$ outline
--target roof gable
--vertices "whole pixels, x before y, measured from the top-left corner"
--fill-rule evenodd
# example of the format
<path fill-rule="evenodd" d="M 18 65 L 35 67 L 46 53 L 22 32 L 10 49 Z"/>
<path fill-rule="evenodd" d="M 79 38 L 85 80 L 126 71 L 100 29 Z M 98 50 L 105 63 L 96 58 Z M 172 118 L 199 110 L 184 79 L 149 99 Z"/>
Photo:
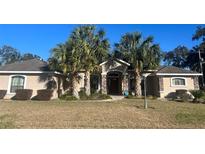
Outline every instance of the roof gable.
<path fill-rule="evenodd" d="M 112 63 L 110 62 L 115 61 L 124 65 L 129 66 L 130 66 L 130 64 L 120 59 L 116 58 L 110 58 L 110 59 L 106 61 L 101 63 L 100 66 L 105 65 L 107 63 Z"/>

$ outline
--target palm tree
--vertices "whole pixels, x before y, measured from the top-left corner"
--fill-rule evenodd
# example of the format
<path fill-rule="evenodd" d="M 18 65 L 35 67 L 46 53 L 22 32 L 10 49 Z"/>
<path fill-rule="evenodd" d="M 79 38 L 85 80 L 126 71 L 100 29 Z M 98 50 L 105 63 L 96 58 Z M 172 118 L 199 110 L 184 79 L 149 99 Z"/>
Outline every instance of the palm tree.
<path fill-rule="evenodd" d="M 76 85 L 78 81 L 78 72 L 80 69 L 81 68 L 80 55 L 78 51 L 78 47 L 76 47 L 74 42 L 69 37 L 69 39 L 66 43 L 62 44 L 58 44 L 57 47 L 52 49 L 52 57 L 50 60 L 50 66 L 52 69 L 60 71 L 66 78 L 67 81 L 68 79 L 71 83 L 71 91 L 74 97 L 79 98 L 78 91 L 77 93 L 76 87 L 77 87 Z"/>
<path fill-rule="evenodd" d="M 161 57 L 158 57 L 160 53 L 160 49 L 158 45 L 152 45 L 153 39 L 154 38 L 150 36 L 143 40 L 141 34 L 137 32 L 132 32 L 134 33 L 127 33 L 123 36 L 122 37 L 119 43 L 115 44 L 116 50 L 118 52 L 122 54 L 125 60 L 130 62 L 133 65 L 135 73 L 135 92 L 136 96 L 140 96 L 141 94 L 141 74 L 145 65 L 150 68 L 151 68 L 155 67 L 159 65 L 159 58 Z"/>
<path fill-rule="evenodd" d="M 78 47 L 78 51 L 80 51 L 81 57 L 81 61 L 82 67 L 85 71 L 85 82 L 84 80 L 85 86 L 85 91 L 86 95 L 90 96 L 90 75 L 93 71 L 97 69 L 98 64 L 104 60 L 108 55 L 109 44 L 107 39 L 104 38 L 105 34 L 106 33 L 102 30 L 96 31 L 96 27 L 92 25 L 88 25 L 84 26 L 81 26 L 76 28 L 73 32 L 71 36 L 72 39 Z"/>

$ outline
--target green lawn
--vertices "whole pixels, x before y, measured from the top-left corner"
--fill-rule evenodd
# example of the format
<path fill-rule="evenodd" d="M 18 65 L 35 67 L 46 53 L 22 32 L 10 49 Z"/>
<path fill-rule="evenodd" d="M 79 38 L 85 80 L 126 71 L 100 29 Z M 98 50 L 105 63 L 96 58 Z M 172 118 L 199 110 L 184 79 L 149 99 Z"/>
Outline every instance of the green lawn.
<path fill-rule="evenodd" d="M 157 100 L 148 100 L 149 108 L 146 110 L 144 110 L 143 105 L 143 100 L 139 99 L 125 99 L 118 101 L 75 101 L 71 102 L 59 101 L 42 102 L 34 101 L 0 101 L 0 128 L 205 128 L 205 104 L 197 104 L 177 102 L 165 102 Z"/>

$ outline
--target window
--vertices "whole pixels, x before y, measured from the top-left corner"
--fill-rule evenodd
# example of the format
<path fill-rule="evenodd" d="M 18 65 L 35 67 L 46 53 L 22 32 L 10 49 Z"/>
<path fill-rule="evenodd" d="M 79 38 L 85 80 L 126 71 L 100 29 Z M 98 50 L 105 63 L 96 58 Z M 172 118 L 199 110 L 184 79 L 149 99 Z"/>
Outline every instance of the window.
<path fill-rule="evenodd" d="M 25 77 L 23 76 L 14 76 L 12 77 L 11 78 L 10 93 L 16 93 L 14 92 L 18 89 L 24 89 Z"/>
<path fill-rule="evenodd" d="M 184 78 L 173 78 L 172 81 L 172 85 L 177 86 L 185 86 L 186 85 L 185 80 Z"/>

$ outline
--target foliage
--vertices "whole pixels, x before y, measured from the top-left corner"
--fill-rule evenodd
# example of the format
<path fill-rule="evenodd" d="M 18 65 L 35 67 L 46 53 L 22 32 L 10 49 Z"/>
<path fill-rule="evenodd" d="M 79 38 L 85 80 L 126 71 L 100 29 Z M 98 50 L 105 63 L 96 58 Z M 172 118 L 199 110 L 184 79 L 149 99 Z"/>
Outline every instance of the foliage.
<path fill-rule="evenodd" d="M 112 99 L 109 95 L 98 93 L 94 93 L 93 95 L 92 93 L 90 99 L 95 100 L 99 100 L 108 99 Z"/>
<path fill-rule="evenodd" d="M 164 61 L 168 64 L 166 65 L 170 65 L 178 67 L 185 68 L 186 66 L 186 61 L 189 54 L 189 49 L 187 47 L 183 46 L 179 46 L 177 47 L 173 50 L 166 53 L 164 59 Z"/>
<path fill-rule="evenodd" d="M 68 100 L 66 101 L 71 100 L 78 100 L 76 97 L 71 94 L 67 93 L 60 96 L 61 101 L 62 100 Z"/>
<path fill-rule="evenodd" d="M 52 70 L 56 70 L 62 73 L 65 78 L 65 80 L 63 81 L 69 81 L 69 82 L 71 85 L 71 90 L 74 96 L 78 98 L 78 93 L 76 90 L 76 84 L 78 80 L 78 73 L 81 69 L 81 56 L 79 52 L 78 47 L 75 43 L 70 37 L 68 40 L 68 41 L 63 44 L 58 44 L 57 47 L 53 48 L 52 51 L 52 56 L 49 60 L 49 65 Z M 63 83 L 65 86 L 66 82 L 63 82 Z"/>
<path fill-rule="evenodd" d="M 31 54 L 32 53 L 26 53 L 22 55 L 21 55 L 20 51 L 19 51 L 16 49 L 10 46 L 6 45 L 4 45 L 4 47 L 3 45 L 1 49 L 0 47 L 0 65 L 3 65 L 13 63 L 17 61 L 20 61 L 32 59 L 36 58 L 37 59 L 42 59 L 39 56 Z"/>
<path fill-rule="evenodd" d="M 92 93 L 90 96 L 87 96 L 85 92 L 85 89 L 81 89 L 80 93 L 79 91 L 80 99 L 83 100 L 99 100 L 108 99 L 112 99 L 109 95 L 103 94 L 99 92 Z"/>
<path fill-rule="evenodd" d="M 192 40 L 197 40 L 197 41 L 201 40 L 201 43 L 199 45 L 200 50 L 205 51 L 205 27 L 198 26 L 196 31 L 192 38 Z"/>
<path fill-rule="evenodd" d="M 189 101 L 191 97 L 190 96 L 189 94 L 185 93 L 180 96 L 181 100 L 181 101 L 185 102 Z"/>
<path fill-rule="evenodd" d="M 199 43 L 199 44 L 195 46 L 190 50 L 188 50 L 188 48 L 184 46 L 179 46 L 172 51 L 165 53 L 164 60 L 168 65 L 171 65 L 184 68 L 188 68 L 194 71 L 201 72 L 200 65 L 199 61 L 200 62 L 201 61 L 203 62 L 205 58 L 205 27 L 198 26 L 195 32 L 195 33 L 192 38 L 193 41 L 198 41 Z M 199 59 L 199 50 L 201 54 L 201 59 Z M 205 67 L 203 67 L 203 74 L 205 71 Z"/>
<path fill-rule="evenodd" d="M 82 88 L 79 92 L 80 99 L 84 100 L 89 99 L 89 95 L 88 97 L 85 92 L 85 88 Z"/>
<path fill-rule="evenodd" d="M 71 38 L 76 46 L 78 47 L 78 51 L 80 51 L 81 58 L 81 65 L 82 67 L 85 71 L 85 89 L 86 95 L 90 95 L 90 73 L 99 70 L 99 66 L 98 64 L 104 61 L 108 56 L 108 52 L 109 46 L 110 46 L 108 41 L 105 37 L 105 31 L 101 29 L 98 31 L 97 31 L 95 26 L 91 25 L 87 25 L 83 26 L 80 26 L 74 29 L 74 30 L 71 35 Z"/>
<path fill-rule="evenodd" d="M 124 60 L 130 62 L 132 65 L 135 71 L 136 80 L 135 91 L 136 95 L 139 96 L 141 95 L 141 87 L 140 82 L 141 84 L 141 74 L 144 69 L 153 69 L 159 66 L 162 53 L 161 55 L 161 53 L 160 46 L 157 44 L 153 44 L 153 38 L 154 37 L 150 36 L 145 39 L 143 39 L 141 33 L 137 32 L 132 32 L 134 33 L 127 33 L 124 35 L 122 37 L 120 41 L 120 42 L 115 44 L 115 52 L 114 56 L 124 57 L 123 58 Z"/>
<path fill-rule="evenodd" d="M 14 100 L 30 100 L 31 96 L 32 96 L 33 90 L 31 89 L 18 89 L 14 92 L 16 92 L 15 96 L 11 98 Z"/>
<path fill-rule="evenodd" d="M 18 50 L 10 46 L 5 45 L 1 48 L 0 49 L 0 61 L 1 65 L 8 64 L 18 61 L 20 61 L 21 57 L 21 56 Z"/>
<path fill-rule="evenodd" d="M 53 95 L 53 90 L 45 89 L 40 89 L 42 90 L 37 90 L 37 95 L 31 99 L 36 100 L 47 101 L 51 99 Z"/>
<path fill-rule="evenodd" d="M 106 33 L 102 30 L 97 31 L 95 26 L 90 25 L 86 25 L 84 26 L 80 26 L 75 28 L 72 32 L 68 39 L 69 40 L 64 43 L 58 44 L 57 47 L 53 48 L 52 51 L 52 55 L 50 59 L 49 60 L 49 64 L 52 70 L 57 70 L 63 73 L 65 77 L 69 80 L 72 86 L 71 85 L 71 90 L 74 96 L 78 98 L 78 93 L 76 90 L 76 82 L 77 84 L 79 77 L 77 73 L 83 69 L 86 73 L 85 74 L 85 86 L 88 96 L 90 93 L 90 80 L 89 78 L 91 73 L 95 71 L 100 69 L 98 64 L 105 60 L 108 56 L 108 52 L 109 44 L 108 40 L 104 38 L 105 34 Z"/>
<path fill-rule="evenodd" d="M 192 101 L 200 103 L 204 103 L 205 97 L 205 91 L 203 90 L 194 90 L 190 91 L 193 96 L 194 96 L 194 100 Z"/>
<path fill-rule="evenodd" d="M 185 89 L 180 89 L 176 90 L 176 100 L 184 102 L 186 102 L 191 99 L 191 95 L 186 92 L 189 92 Z"/>
<path fill-rule="evenodd" d="M 30 53 L 26 53 L 20 56 L 22 57 L 20 59 L 23 61 L 33 59 L 39 59 L 40 61 L 41 57 L 40 56 L 33 54 Z"/>
<path fill-rule="evenodd" d="M 190 51 L 186 59 L 185 66 L 189 68 L 194 71 L 200 72 L 201 70 L 200 71 L 199 54 L 198 52 L 199 48 L 197 47 L 193 47 Z M 205 54 L 203 53 L 200 54 L 202 55 L 200 56 L 205 57 Z"/>

